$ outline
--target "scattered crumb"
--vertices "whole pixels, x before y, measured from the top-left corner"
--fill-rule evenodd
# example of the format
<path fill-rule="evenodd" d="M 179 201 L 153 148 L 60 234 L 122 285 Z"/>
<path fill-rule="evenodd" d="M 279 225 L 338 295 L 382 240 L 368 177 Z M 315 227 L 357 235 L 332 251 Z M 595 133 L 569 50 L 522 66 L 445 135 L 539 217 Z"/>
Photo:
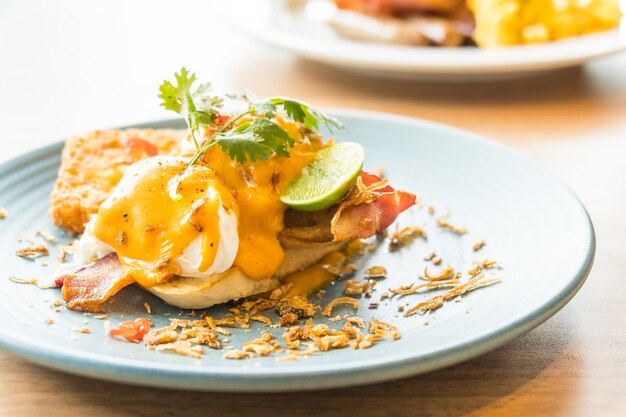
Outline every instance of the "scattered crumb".
<path fill-rule="evenodd" d="M 463 284 L 457 286 L 445 293 L 434 297 L 429 300 L 420 303 L 405 312 L 404 315 L 406 317 L 416 313 L 423 313 L 430 310 L 434 310 L 442 306 L 444 302 L 452 300 L 469 292 L 479 288 L 500 282 L 500 278 L 485 279 L 484 275 L 480 274 Z"/>
<path fill-rule="evenodd" d="M 435 256 L 432 260 L 433 265 L 439 266 L 442 262 L 442 258 L 438 257 L 440 256 Z"/>
<path fill-rule="evenodd" d="M 86 334 L 90 334 L 92 333 L 90 329 L 87 327 L 77 327 L 73 329 L 76 332 Z"/>
<path fill-rule="evenodd" d="M 41 230 L 37 230 L 35 234 L 35 236 L 37 236 L 41 237 L 45 240 L 50 243 L 55 243 L 58 241 L 56 237 L 53 236 L 45 231 Z"/>
<path fill-rule="evenodd" d="M 8 212 L 4 207 L 0 207 L 0 219 L 6 219 L 8 216 Z"/>
<path fill-rule="evenodd" d="M 463 226 L 456 226 L 452 224 L 442 216 L 437 218 L 437 222 L 438 226 L 442 228 L 450 231 L 459 235 L 463 235 L 463 234 L 467 233 L 467 228 Z"/>
<path fill-rule="evenodd" d="M 409 285 L 401 286 L 392 290 L 390 287 L 389 291 L 393 294 L 400 295 L 407 295 L 416 293 L 423 289 L 437 289 L 449 287 L 458 285 L 459 281 L 456 279 L 452 279 L 450 280 L 430 281 L 425 283 L 417 284 L 414 283 Z"/>
<path fill-rule="evenodd" d="M 107 314 L 104 314 L 100 315 L 94 316 L 95 319 L 100 320 L 105 320 L 109 319 L 109 315 Z"/>
<path fill-rule="evenodd" d="M 295 355 L 291 354 L 293 355 L 284 356 L 276 358 L 276 362 L 297 361 L 299 360 L 299 357 Z"/>
<path fill-rule="evenodd" d="M 344 283 L 344 295 L 358 295 L 363 294 L 367 297 L 371 297 L 373 289 L 376 285 L 376 281 L 372 280 L 358 281 L 360 280 L 349 280 Z"/>
<path fill-rule="evenodd" d="M 435 208 L 433 206 L 429 206 L 427 209 L 428 213 L 432 215 L 435 213 Z"/>
<path fill-rule="evenodd" d="M 472 245 L 472 248 L 475 252 L 479 250 L 485 246 L 486 245 L 486 241 L 483 239 L 480 240 Z"/>
<path fill-rule="evenodd" d="M 57 257 L 60 262 L 64 263 L 67 259 L 68 254 L 71 254 L 76 253 L 78 240 L 74 240 L 64 245 L 59 249 L 59 253 Z"/>
<path fill-rule="evenodd" d="M 317 291 L 316 296 L 317 298 L 321 300 L 324 296 L 326 293 L 326 291 L 322 289 L 321 289 Z"/>
<path fill-rule="evenodd" d="M 400 339 L 401 335 L 397 327 L 388 323 L 380 321 L 381 320 L 372 319 L 369 324 L 368 329 L 369 332 L 379 338 L 391 338 L 395 340 Z"/>
<path fill-rule="evenodd" d="M 54 324 L 55 320 L 54 322 L 54 319 L 46 319 L 45 322 L 45 324 L 50 325 Z"/>
<path fill-rule="evenodd" d="M 494 269 L 492 268 L 502 269 L 502 267 L 495 261 L 493 261 L 486 259 L 481 262 L 474 262 L 474 267 L 468 271 L 468 274 L 473 277 L 481 273 L 483 270 L 488 269 Z"/>
<path fill-rule="evenodd" d="M 202 347 L 197 345 L 193 346 L 189 341 L 182 340 L 178 340 L 171 343 L 161 344 L 156 346 L 154 350 L 165 351 L 173 351 L 178 354 L 184 356 L 192 357 L 197 359 L 202 358 L 204 351 Z"/>
<path fill-rule="evenodd" d="M 437 255 L 435 251 L 433 251 L 429 253 L 423 258 L 426 261 L 432 261 Z"/>
<path fill-rule="evenodd" d="M 49 249 L 44 244 L 41 244 L 28 247 L 20 248 L 16 250 L 16 255 L 28 259 L 33 259 L 37 258 L 41 256 L 45 256 L 49 255 Z"/>
<path fill-rule="evenodd" d="M 368 268 L 364 271 L 364 272 L 367 277 L 371 279 L 385 278 L 388 274 L 387 269 L 381 266 L 373 266 Z"/>
<path fill-rule="evenodd" d="M 59 299 L 55 299 L 53 303 L 54 306 L 58 307 L 62 305 L 62 301 Z"/>
<path fill-rule="evenodd" d="M 246 352 L 238 350 L 228 350 L 223 356 L 224 359 L 231 359 L 238 360 L 250 358 L 254 356 L 255 355 L 251 352 Z"/>
<path fill-rule="evenodd" d="M 322 266 L 325 269 L 337 278 L 341 279 L 353 274 L 358 268 L 354 263 L 349 263 L 339 268 L 333 265 L 326 264 Z"/>
<path fill-rule="evenodd" d="M 273 324 L 271 320 L 271 319 L 266 316 L 259 314 L 257 315 L 252 315 L 250 316 L 250 320 L 252 320 L 260 322 L 268 326 L 272 326 Z"/>
<path fill-rule="evenodd" d="M 372 302 L 374 303 L 369 303 L 368 308 L 371 309 L 377 309 L 379 307 L 379 303 L 377 302 Z"/>
<path fill-rule="evenodd" d="M 427 235 L 425 231 L 421 228 L 416 226 L 407 226 L 401 230 L 397 230 L 389 236 L 389 251 L 393 252 L 412 243 L 412 242 L 418 238 L 422 238 L 427 239 Z"/>
<path fill-rule="evenodd" d="M 360 303 L 356 299 L 348 297 L 340 297 L 334 299 L 327 305 L 321 315 L 328 317 L 331 315 L 333 308 L 339 304 L 351 304 L 354 309 L 358 309 Z"/>
<path fill-rule="evenodd" d="M 357 326 L 361 328 L 365 328 L 365 326 L 362 318 L 358 317 L 345 317 L 345 321 L 352 324 Z"/>
<path fill-rule="evenodd" d="M 147 302 L 145 302 L 144 305 L 145 311 L 146 309 L 147 314 L 152 314 L 152 310 L 150 304 Z"/>
<path fill-rule="evenodd" d="M 8 279 L 16 283 L 25 284 L 38 284 L 38 279 L 32 278 L 34 279 L 27 279 L 14 276 L 9 276 Z"/>
<path fill-rule="evenodd" d="M 429 281 L 436 281 L 448 279 L 454 277 L 455 273 L 455 271 L 452 267 L 448 266 L 444 267 L 439 273 L 440 274 L 432 275 L 428 272 L 428 267 L 425 267 L 423 275 L 423 277 Z"/>

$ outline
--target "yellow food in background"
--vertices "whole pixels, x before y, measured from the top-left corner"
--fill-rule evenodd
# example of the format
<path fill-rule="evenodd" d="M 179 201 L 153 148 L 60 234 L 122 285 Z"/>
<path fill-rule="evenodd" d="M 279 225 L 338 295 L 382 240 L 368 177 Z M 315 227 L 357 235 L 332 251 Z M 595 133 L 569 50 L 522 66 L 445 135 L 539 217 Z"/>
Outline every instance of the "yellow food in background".
<path fill-rule="evenodd" d="M 468 6 L 475 16 L 476 26 L 474 37 L 478 45 L 482 47 L 488 47 L 545 42 L 588 33 L 606 30 L 618 26 L 621 16 L 618 0 L 468 0 Z"/>

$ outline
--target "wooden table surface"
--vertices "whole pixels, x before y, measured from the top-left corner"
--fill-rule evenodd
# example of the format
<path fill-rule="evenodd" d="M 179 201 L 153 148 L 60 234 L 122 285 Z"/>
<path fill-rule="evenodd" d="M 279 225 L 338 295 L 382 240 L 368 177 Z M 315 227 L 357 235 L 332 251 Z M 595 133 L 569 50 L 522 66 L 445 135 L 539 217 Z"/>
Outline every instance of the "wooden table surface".
<path fill-rule="evenodd" d="M 598 246 L 594 268 L 582 290 L 562 311 L 534 330 L 503 347 L 481 357 L 441 371 L 378 385 L 309 393 L 233 395 L 172 391 L 107 383 L 51 371 L 0 352 L 0 416 L 180 416 L 205 415 L 376 416 L 626 416 L 626 198 L 626 54 L 581 67 L 523 80 L 488 84 L 434 84 L 387 81 L 341 73 L 259 45 L 230 32 L 208 2 L 98 2 L 19 2 L 10 0 L 0 3 L 0 119 L 3 127 L 1 160 L 80 131 L 169 116 L 158 109 L 154 91 L 161 79 L 184 64 L 225 90 L 246 86 L 261 96 L 281 94 L 295 96 L 319 105 L 384 111 L 434 120 L 482 133 L 523 153 L 547 167 L 575 191 L 587 207 L 596 227 Z"/>

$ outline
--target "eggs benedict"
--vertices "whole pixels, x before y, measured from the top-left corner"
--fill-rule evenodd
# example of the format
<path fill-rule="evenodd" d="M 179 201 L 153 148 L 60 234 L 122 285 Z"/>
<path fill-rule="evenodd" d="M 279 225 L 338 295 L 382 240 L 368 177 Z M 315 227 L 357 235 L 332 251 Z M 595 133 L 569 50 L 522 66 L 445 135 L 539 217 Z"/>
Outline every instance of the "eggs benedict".
<path fill-rule="evenodd" d="M 190 125 L 188 134 L 175 151 L 148 155 L 124 168 L 124 172 L 86 223 L 71 266 L 59 270 L 56 281 L 69 308 L 98 312 L 106 300 L 126 286 L 135 283 L 175 306 L 183 308 L 203 308 L 271 290 L 280 285 L 282 279 L 313 264 L 353 239 L 369 237 L 386 229 L 400 213 L 415 203 L 415 195 L 393 189 L 385 180 L 362 171 L 362 148 L 357 144 L 341 147 L 323 139 L 314 129 L 320 123 L 336 129 L 338 122 L 293 99 L 275 98 L 257 102 L 246 99 L 249 108 L 240 114 L 226 115 L 219 113 L 220 99 L 204 96 L 206 88 L 188 91 L 196 76 L 183 70 L 177 76 L 178 86 L 165 82 L 161 89 L 165 106 L 184 115 Z M 186 154 L 184 142 L 193 143 L 192 154 Z M 347 155 L 347 148 L 357 149 L 356 153 Z M 61 173 L 68 163 L 64 158 Z"/>

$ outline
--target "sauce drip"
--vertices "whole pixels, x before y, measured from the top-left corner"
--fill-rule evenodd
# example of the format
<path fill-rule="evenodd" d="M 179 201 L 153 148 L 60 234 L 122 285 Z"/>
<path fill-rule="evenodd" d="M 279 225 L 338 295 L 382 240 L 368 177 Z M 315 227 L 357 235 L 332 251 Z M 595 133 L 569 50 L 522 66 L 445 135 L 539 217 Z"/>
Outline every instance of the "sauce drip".
<path fill-rule="evenodd" d="M 284 213 L 287 207 L 279 200 L 281 191 L 296 177 L 322 147 L 328 146 L 316 138 L 304 138 L 297 124 L 277 117 L 275 121 L 285 129 L 296 143 L 289 149 L 290 157 L 273 157 L 269 159 L 241 164 L 236 163 L 217 147 L 212 148 L 204 155 L 203 162 L 217 173 L 234 195 L 240 213 L 238 226 L 239 240 L 239 248 L 234 264 L 252 279 L 263 279 L 273 277 L 284 260 L 285 253 L 278 239 L 278 233 L 284 229 Z"/>

